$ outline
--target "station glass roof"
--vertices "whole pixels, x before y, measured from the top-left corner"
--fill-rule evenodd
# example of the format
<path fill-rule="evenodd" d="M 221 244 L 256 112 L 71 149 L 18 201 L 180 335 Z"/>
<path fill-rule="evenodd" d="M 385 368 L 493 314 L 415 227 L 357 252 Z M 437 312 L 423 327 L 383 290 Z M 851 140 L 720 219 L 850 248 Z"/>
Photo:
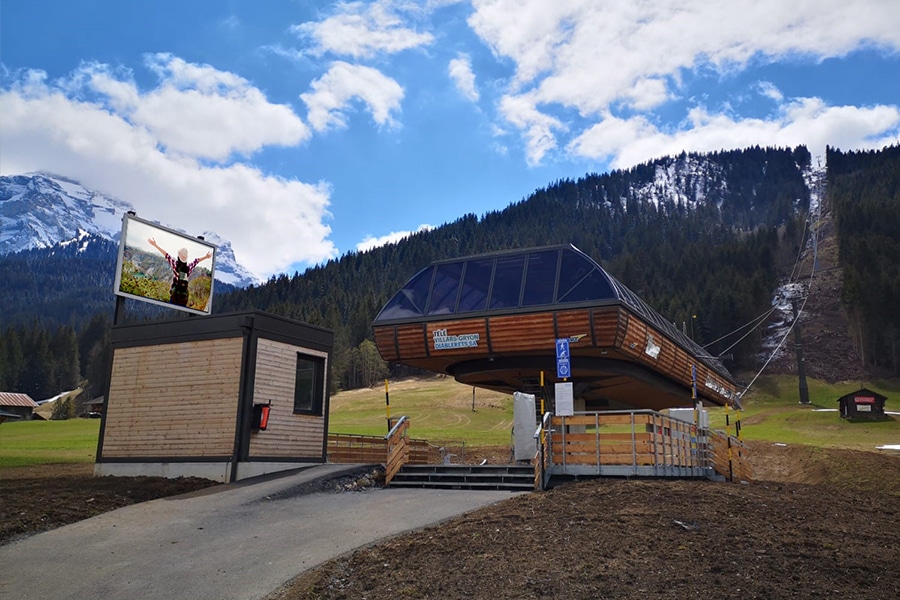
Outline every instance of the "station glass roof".
<path fill-rule="evenodd" d="M 605 271 L 590 257 L 572 245 L 562 245 L 491 253 L 435 262 L 415 274 L 382 309 L 374 320 L 373 325 L 470 316 L 479 314 L 526 312 L 623 303 L 714 370 L 727 372 L 721 363 L 646 304 L 643 300 Z"/>

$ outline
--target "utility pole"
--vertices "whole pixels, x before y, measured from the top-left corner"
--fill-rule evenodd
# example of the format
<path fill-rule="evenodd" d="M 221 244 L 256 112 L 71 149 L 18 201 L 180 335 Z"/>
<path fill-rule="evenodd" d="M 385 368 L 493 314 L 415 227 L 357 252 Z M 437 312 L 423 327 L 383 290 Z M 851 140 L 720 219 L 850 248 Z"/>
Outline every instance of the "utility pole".
<path fill-rule="evenodd" d="M 810 404 L 808 387 L 805 375 L 805 368 L 803 355 L 802 340 L 798 311 L 795 298 L 791 300 L 794 320 L 795 343 L 795 347 L 798 369 L 800 404 Z"/>

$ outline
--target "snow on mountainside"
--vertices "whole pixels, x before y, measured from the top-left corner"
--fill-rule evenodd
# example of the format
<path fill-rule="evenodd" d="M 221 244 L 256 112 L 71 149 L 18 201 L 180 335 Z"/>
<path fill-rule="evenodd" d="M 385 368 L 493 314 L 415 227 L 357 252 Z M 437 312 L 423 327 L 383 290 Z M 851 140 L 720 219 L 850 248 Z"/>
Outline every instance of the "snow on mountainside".
<path fill-rule="evenodd" d="M 0 176 L 0 256 L 30 249 L 45 248 L 79 239 L 85 234 L 93 234 L 116 242 L 121 234 L 122 214 L 134 208 L 128 203 L 85 188 L 77 182 L 62 176 L 44 173 L 31 173 L 26 175 Z M 230 242 L 211 232 L 204 232 L 205 239 L 218 246 L 216 261 L 217 280 L 240 287 L 259 282 L 254 276 L 236 261 Z"/>
<path fill-rule="evenodd" d="M 665 157 L 655 161 L 653 179 L 642 185 L 636 186 L 633 191 L 635 196 L 649 201 L 658 206 L 669 202 L 689 208 L 693 208 L 705 202 L 709 194 L 716 186 L 725 187 L 721 166 L 710 161 L 704 157 L 689 156 Z"/>

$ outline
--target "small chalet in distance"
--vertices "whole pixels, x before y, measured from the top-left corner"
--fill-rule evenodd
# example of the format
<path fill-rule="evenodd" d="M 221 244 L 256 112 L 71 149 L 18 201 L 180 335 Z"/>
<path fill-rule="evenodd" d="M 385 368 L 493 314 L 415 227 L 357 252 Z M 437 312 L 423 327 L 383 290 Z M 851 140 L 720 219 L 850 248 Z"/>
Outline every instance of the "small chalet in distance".
<path fill-rule="evenodd" d="M 0 419 L 17 419 L 31 420 L 33 415 L 33 410 L 39 406 L 28 394 L 0 392 L 0 409 L 4 414 Z"/>
<path fill-rule="evenodd" d="M 886 397 L 878 393 L 865 388 L 861 388 L 858 390 L 847 394 L 839 398 L 841 418 L 859 418 L 876 419 L 885 417 L 885 405 Z"/>

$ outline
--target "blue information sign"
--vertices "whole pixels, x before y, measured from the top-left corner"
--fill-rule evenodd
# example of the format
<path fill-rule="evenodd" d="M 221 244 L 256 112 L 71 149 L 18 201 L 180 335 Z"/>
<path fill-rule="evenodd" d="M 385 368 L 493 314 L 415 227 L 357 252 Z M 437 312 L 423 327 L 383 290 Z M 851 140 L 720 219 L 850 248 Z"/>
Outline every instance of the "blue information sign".
<path fill-rule="evenodd" d="M 564 379 L 571 377 L 571 370 L 569 348 L 569 338 L 561 338 L 556 340 L 556 351 L 557 373 L 557 377 Z"/>

